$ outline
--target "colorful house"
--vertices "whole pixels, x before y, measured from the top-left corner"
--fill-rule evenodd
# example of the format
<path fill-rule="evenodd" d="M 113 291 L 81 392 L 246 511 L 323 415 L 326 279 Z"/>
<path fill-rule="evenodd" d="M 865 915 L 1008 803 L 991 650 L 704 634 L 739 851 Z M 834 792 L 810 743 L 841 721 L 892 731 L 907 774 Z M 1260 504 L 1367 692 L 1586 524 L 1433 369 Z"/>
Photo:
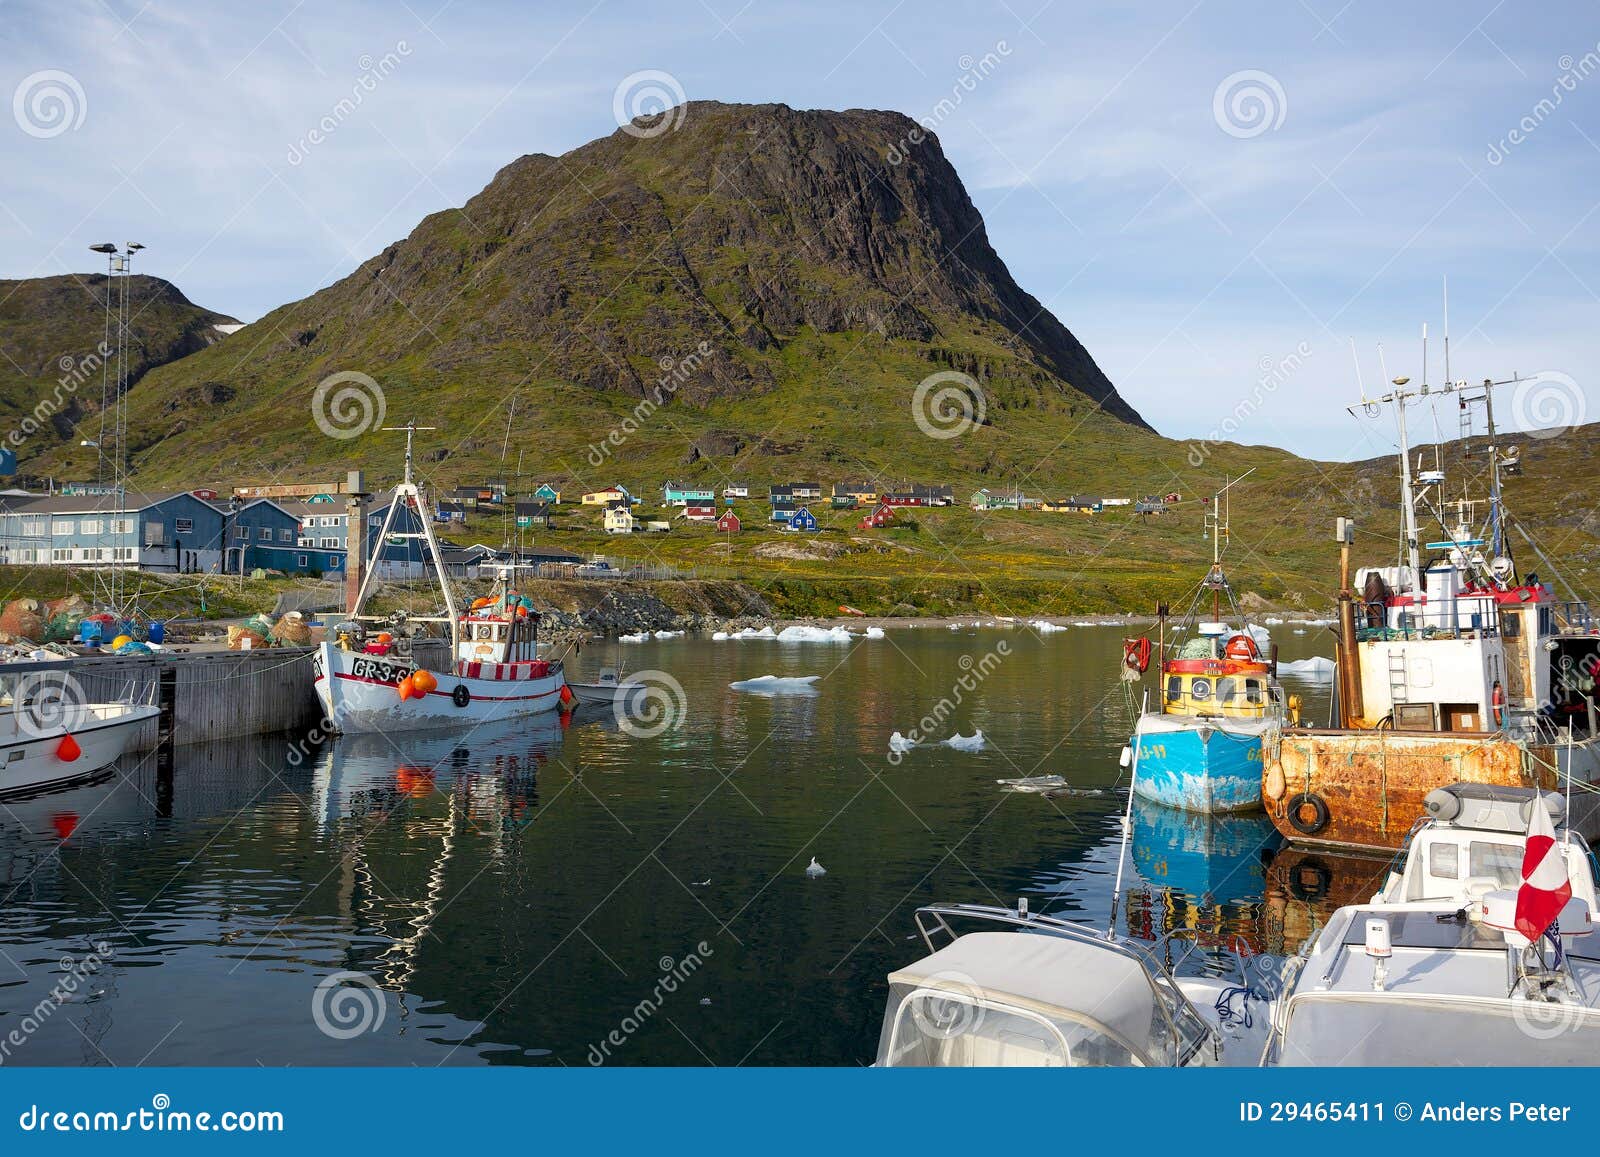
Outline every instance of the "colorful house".
<path fill-rule="evenodd" d="M 788 484 L 775 484 L 770 487 L 769 498 L 769 503 L 775 507 L 782 503 L 793 503 L 795 498 L 792 485 Z"/>
<path fill-rule="evenodd" d="M 897 492 L 885 493 L 882 497 L 882 504 L 892 507 L 919 506 L 932 505 L 928 495 L 912 491 L 899 491 Z"/>
<path fill-rule="evenodd" d="M 821 484 L 817 482 L 795 482 L 790 485 L 791 496 L 798 501 L 820 499 L 822 492 Z"/>
<path fill-rule="evenodd" d="M 725 500 L 742 499 L 748 499 L 750 495 L 750 489 L 748 483 L 729 483 L 722 491 Z"/>
<path fill-rule="evenodd" d="M 450 499 L 442 499 L 437 502 L 435 516 L 437 522 L 465 522 L 466 508 L 461 502 Z"/>
<path fill-rule="evenodd" d="M 709 487 L 687 486 L 669 482 L 663 486 L 663 501 L 665 505 L 684 507 L 692 505 L 698 506 L 715 503 L 716 495 L 715 490 Z"/>
<path fill-rule="evenodd" d="M 1072 497 L 1068 502 L 1069 509 L 1081 513 L 1092 514 L 1101 512 L 1105 505 L 1099 497 L 1081 495 Z"/>
<path fill-rule="evenodd" d="M 797 505 L 790 499 L 773 499 L 769 521 L 787 524 L 797 511 Z"/>
<path fill-rule="evenodd" d="M 808 508 L 802 506 L 795 511 L 788 521 L 788 529 L 792 531 L 817 531 L 818 527 L 817 521 Z"/>
<path fill-rule="evenodd" d="M 886 503 L 879 503 L 870 513 L 859 521 L 858 527 L 863 529 L 880 528 L 893 524 L 895 517 L 894 510 Z"/>
<path fill-rule="evenodd" d="M 715 522 L 717 518 L 715 506 L 711 504 L 695 504 L 685 506 L 682 517 L 689 521 L 706 522 Z"/>
<path fill-rule="evenodd" d="M 626 501 L 622 501 L 607 507 L 604 516 L 604 529 L 607 534 L 623 534 L 632 533 L 635 528 L 635 519 Z"/>
<path fill-rule="evenodd" d="M 625 489 L 619 486 L 611 486 L 600 490 L 584 493 L 581 497 L 581 505 L 608 506 L 620 502 L 631 503 L 631 497 Z"/>
<path fill-rule="evenodd" d="M 537 501 L 545 502 L 551 505 L 559 505 L 561 501 L 561 491 L 548 483 L 543 483 L 533 493 L 532 498 Z"/>
<path fill-rule="evenodd" d="M 721 517 L 717 519 L 716 526 L 718 532 L 732 534 L 739 533 L 741 529 L 741 522 L 737 515 L 732 510 L 728 510 Z"/>
<path fill-rule="evenodd" d="M 516 527 L 524 529 L 539 525 L 546 529 L 550 528 L 550 503 L 543 501 L 520 501 L 515 504 L 514 510 Z"/>
<path fill-rule="evenodd" d="M 879 494 L 879 487 L 870 482 L 846 480 L 835 484 L 832 489 L 832 502 L 836 508 L 851 508 L 857 505 L 875 503 Z"/>

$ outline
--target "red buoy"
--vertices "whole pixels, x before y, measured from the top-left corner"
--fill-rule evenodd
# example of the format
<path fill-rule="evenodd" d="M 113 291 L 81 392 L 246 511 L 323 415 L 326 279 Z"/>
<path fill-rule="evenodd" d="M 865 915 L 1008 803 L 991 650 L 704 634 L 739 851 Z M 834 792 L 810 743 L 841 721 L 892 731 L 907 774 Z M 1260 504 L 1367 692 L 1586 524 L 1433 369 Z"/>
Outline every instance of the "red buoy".
<path fill-rule="evenodd" d="M 71 734 L 65 734 L 56 748 L 56 756 L 64 762 L 73 762 L 83 754 L 80 746 Z"/>

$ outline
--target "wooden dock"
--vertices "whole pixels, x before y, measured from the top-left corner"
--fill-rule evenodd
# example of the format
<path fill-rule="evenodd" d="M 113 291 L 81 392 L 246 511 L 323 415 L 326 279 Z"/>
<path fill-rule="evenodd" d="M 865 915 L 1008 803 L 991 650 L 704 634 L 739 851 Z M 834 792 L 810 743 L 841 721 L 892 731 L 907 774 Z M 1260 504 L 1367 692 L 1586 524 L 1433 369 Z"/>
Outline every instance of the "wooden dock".
<path fill-rule="evenodd" d="M 124 699 L 155 704 L 162 709 L 160 717 L 142 726 L 129 749 L 133 751 L 152 750 L 168 739 L 173 744 L 205 742 L 307 727 L 317 724 L 322 714 L 310 682 L 311 647 L 289 647 L 247 651 L 201 650 L 129 656 L 103 654 L 72 659 L 16 662 L 0 666 L 0 676 L 15 677 L 49 672 L 69 674 L 81 689 L 85 702 Z"/>

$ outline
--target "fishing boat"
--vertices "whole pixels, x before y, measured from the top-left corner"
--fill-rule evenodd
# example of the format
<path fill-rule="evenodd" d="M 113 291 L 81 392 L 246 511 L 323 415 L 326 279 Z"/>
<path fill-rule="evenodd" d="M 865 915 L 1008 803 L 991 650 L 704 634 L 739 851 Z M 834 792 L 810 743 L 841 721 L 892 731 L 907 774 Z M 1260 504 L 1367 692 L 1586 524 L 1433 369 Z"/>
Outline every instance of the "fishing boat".
<path fill-rule="evenodd" d="M 1247 620 L 1222 565 L 1223 545 L 1228 536 L 1229 492 L 1236 478 L 1214 497 L 1206 516 L 1213 547 L 1213 560 L 1184 618 L 1169 641 L 1164 613 L 1156 655 L 1159 681 L 1156 710 L 1142 710 L 1125 757 L 1134 767 L 1133 791 L 1152 802 L 1193 812 L 1214 813 L 1259 810 L 1263 739 L 1281 718 L 1283 698 L 1275 677 L 1275 658 L 1266 629 Z M 1123 678 L 1136 682 L 1150 666 L 1151 641 L 1146 637 L 1124 640 Z"/>
<path fill-rule="evenodd" d="M 1322 729 L 1289 725 L 1273 732 L 1263 765 L 1262 792 L 1271 820 L 1287 838 L 1305 844 L 1386 852 L 1400 847 L 1430 790 L 1458 781 L 1552 789 L 1574 781 L 1580 788 L 1570 823 L 1591 837 L 1600 826 L 1594 786 L 1600 785 L 1600 742 L 1597 738 L 1595 674 L 1600 668 L 1600 633 L 1586 603 L 1559 599 L 1553 585 L 1519 567 L 1507 529 L 1515 525 L 1504 500 L 1500 483 L 1508 451 L 1499 444 L 1493 416 L 1493 391 L 1519 380 L 1407 388 L 1410 379 L 1397 377 L 1389 394 L 1360 403 L 1369 414 L 1393 405 L 1399 434 L 1401 522 L 1397 563 L 1351 570 L 1354 524 L 1338 518 L 1334 536 L 1340 548 L 1336 726 Z M 1472 424 L 1480 407 L 1485 416 L 1487 496 L 1450 486 L 1437 451 L 1430 469 L 1420 457 L 1414 471 L 1407 433 L 1407 408 L 1443 396 Z M 1437 525 L 1437 536 L 1427 542 L 1420 528 L 1427 519 Z M 1544 566 L 1555 567 L 1522 532 Z"/>
<path fill-rule="evenodd" d="M 160 715 L 159 707 L 127 701 L 82 703 L 74 699 L 69 675 L 58 684 L 49 672 L 18 677 L 0 705 L 0 798 L 30 794 L 89 780 L 101 774 L 128 749 L 139 728 Z"/>
<path fill-rule="evenodd" d="M 1264 1063 L 1284 1066 L 1588 1065 L 1600 1049 L 1600 935 L 1594 924 L 1597 902 L 1593 854 L 1579 835 L 1563 825 L 1566 809 L 1562 795 L 1467 782 L 1435 789 L 1427 796 L 1427 813 L 1410 840 L 1403 864 L 1368 902 L 1339 908 L 1304 954 L 1285 963 L 1283 995 L 1274 1002 Z M 1532 889 L 1544 894 L 1544 902 L 1518 907 Z"/>
<path fill-rule="evenodd" d="M 363 576 L 345 622 L 335 628 L 335 640 L 320 643 L 313 657 L 312 683 L 332 730 L 345 733 L 388 732 L 468 724 L 555 711 L 568 699 L 562 662 L 537 657 L 538 612 L 513 588 L 514 564 L 497 568 L 494 593 L 460 612 L 420 490 L 412 479 L 413 432 L 430 427 L 403 426 L 407 441 L 403 479 L 395 488 L 377 541 L 421 540 L 437 581 L 445 612 L 439 616 L 374 616 L 361 614 L 377 568 L 369 568 Z M 434 626 L 449 631 L 450 656 L 442 671 L 429 670 L 418 660 L 416 643 Z M 408 531 L 395 528 L 402 509 L 413 513 L 408 523 L 421 529 Z"/>

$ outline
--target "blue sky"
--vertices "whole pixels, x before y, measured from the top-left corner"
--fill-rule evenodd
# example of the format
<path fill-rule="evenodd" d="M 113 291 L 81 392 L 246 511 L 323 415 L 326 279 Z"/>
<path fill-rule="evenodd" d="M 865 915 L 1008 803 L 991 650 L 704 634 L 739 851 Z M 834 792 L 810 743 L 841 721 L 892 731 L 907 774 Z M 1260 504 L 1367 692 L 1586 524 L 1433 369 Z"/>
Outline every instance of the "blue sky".
<path fill-rule="evenodd" d="M 894 109 L 933 124 L 1015 277 L 1077 333 L 1124 395 L 1166 435 L 1198 439 L 1222 431 L 1329 459 L 1387 452 L 1388 425 L 1355 423 L 1342 408 L 1356 396 L 1350 338 L 1373 385 L 1382 341 L 1390 374 L 1420 374 L 1419 327 L 1429 322 L 1437 378 L 1443 277 L 1450 277 L 1453 376 L 1464 379 L 1550 371 L 1568 382 L 1503 407 L 1567 420 L 1600 418 L 1592 371 L 1600 346 L 1600 12 L 1592 3 L 1294 1 L 1269 5 L 1186 0 L 1128 6 L 1009 0 L 994 4 L 748 2 L 497 4 L 419 0 L 388 4 L 274 2 L 228 6 L 119 0 L 11 3 L 0 9 L 0 96 L 12 95 L 12 118 L 0 118 L 0 277 L 100 269 L 85 246 L 110 237 L 147 243 L 141 270 L 173 279 L 194 301 L 248 320 L 339 278 L 433 211 L 462 203 L 518 154 L 565 151 L 617 128 L 613 99 L 625 77 L 656 69 L 689 98 Z M 373 74 L 359 104 L 319 143 L 302 147 L 310 130 Z M 1230 426 L 1240 400 L 1260 403 Z"/>

